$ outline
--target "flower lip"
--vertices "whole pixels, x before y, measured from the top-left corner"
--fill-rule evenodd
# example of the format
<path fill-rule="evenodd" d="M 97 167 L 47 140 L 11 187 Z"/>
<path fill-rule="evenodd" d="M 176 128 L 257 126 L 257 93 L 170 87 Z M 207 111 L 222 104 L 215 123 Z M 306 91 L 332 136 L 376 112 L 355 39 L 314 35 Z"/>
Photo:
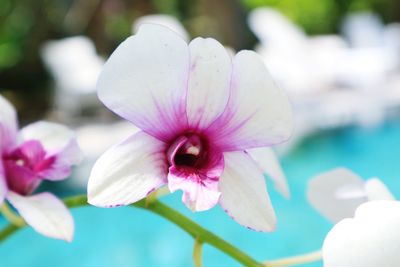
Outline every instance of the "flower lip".
<path fill-rule="evenodd" d="M 4 164 L 6 175 L 6 180 L 8 185 L 11 190 L 22 195 L 27 195 L 33 192 L 39 185 L 42 179 L 39 174 L 40 172 L 49 168 L 55 161 L 55 157 L 46 155 L 46 152 L 40 142 L 36 140 L 28 140 L 12 151 L 10 153 L 3 155 Z"/>
<path fill-rule="evenodd" d="M 180 135 L 172 141 L 167 150 L 167 157 L 170 165 L 185 169 L 201 169 L 206 167 L 209 163 L 209 143 L 207 139 L 203 136 L 199 134 L 191 132 L 187 132 Z"/>

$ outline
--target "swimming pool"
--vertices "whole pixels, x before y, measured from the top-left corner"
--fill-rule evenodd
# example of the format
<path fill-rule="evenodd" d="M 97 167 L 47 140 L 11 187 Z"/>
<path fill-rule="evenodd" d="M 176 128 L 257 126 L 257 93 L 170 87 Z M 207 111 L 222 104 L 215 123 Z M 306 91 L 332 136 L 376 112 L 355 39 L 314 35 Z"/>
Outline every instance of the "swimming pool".
<path fill-rule="evenodd" d="M 325 235 L 333 225 L 323 218 L 306 203 L 305 194 L 307 179 L 320 172 L 339 166 L 346 166 L 365 178 L 380 177 L 389 187 L 396 196 L 400 197 L 400 121 L 392 121 L 379 128 L 371 129 L 349 128 L 321 133 L 307 138 L 298 147 L 282 158 L 282 165 L 289 180 L 292 196 L 290 200 L 286 200 L 276 193 L 269 183 L 269 189 L 278 217 L 278 228 L 276 232 L 267 234 L 254 232 L 238 225 L 225 214 L 219 207 L 207 212 L 193 214 L 182 205 L 179 193 L 165 197 L 165 201 L 201 224 L 239 247 L 258 260 L 271 259 L 317 250 L 321 246 Z M 75 240 L 71 245 L 61 241 L 48 239 L 37 234 L 31 229 L 24 229 L 0 246 L 0 266 L 14 267 L 37 266 L 51 266 L 108 267 L 112 266 L 181 267 L 192 266 L 191 254 L 193 241 L 189 236 L 174 225 L 155 215 L 145 211 L 128 207 L 109 209 L 99 209 L 92 206 L 73 210 L 76 226 Z M 204 266 L 241 266 L 212 247 L 204 246 Z M 322 266 L 321 262 L 304 266 L 314 267 Z"/>

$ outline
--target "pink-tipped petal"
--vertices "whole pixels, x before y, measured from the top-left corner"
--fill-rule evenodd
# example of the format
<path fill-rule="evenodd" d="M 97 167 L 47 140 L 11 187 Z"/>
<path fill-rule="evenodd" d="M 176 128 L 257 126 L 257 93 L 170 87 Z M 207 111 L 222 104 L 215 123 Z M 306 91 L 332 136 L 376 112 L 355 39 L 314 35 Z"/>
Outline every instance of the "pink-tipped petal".
<path fill-rule="evenodd" d="M 100 76 L 97 85 L 99 98 L 105 105 L 117 114 L 130 121 L 149 134 L 163 141 L 167 141 L 179 131 L 187 127 L 186 114 L 186 95 L 189 67 L 189 50 L 187 45 L 176 33 L 160 25 L 144 24 L 139 29 L 137 34 L 127 39 L 115 50 L 106 63 Z"/>
<path fill-rule="evenodd" d="M 232 218 L 242 225 L 254 230 L 261 231 L 270 231 L 274 230 L 276 222 L 276 216 L 266 188 L 264 177 L 257 165 L 245 152 L 224 152 L 225 162 L 225 169 L 219 181 L 219 188 L 221 192 L 220 204 Z"/>
<path fill-rule="evenodd" d="M 207 210 L 215 206 L 218 202 L 221 194 L 218 190 L 218 177 L 207 177 L 207 176 L 195 173 L 189 174 L 181 171 L 173 166 L 169 169 L 168 178 L 168 186 L 171 193 L 177 190 L 183 190 L 182 200 L 188 208 L 194 211 L 202 211 Z"/>
<path fill-rule="evenodd" d="M 79 147 L 74 134 L 70 129 L 60 124 L 44 121 L 40 121 L 28 125 L 21 130 L 19 136 L 20 143 L 27 140 L 37 140 L 42 144 L 46 153 L 46 157 L 50 158 L 51 156 L 53 163 L 48 167 L 37 173 L 41 177 L 50 180 L 61 180 L 67 178 L 71 172 L 71 166 L 78 164 L 83 160 L 83 154 Z"/>
<path fill-rule="evenodd" d="M 327 172 L 320 174 L 309 181 L 307 192 L 307 197 L 309 202 L 315 209 L 332 222 L 337 222 L 345 218 L 352 216 L 357 207 L 368 200 L 366 194 L 364 187 L 364 181 L 359 176 L 347 169 L 343 168 L 338 168 Z"/>
<path fill-rule="evenodd" d="M 213 39 L 209 38 L 205 39 L 201 38 L 196 38 L 189 44 L 190 56 L 190 68 L 187 101 L 187 112 L 189 127 L 196 129 L 202 129 L 210 125 L 224 110 L 229 98 L 231 73 L 232 64 L 231 59 L 224 47 L 220 43 Z"/>
<path fill-rule="evenodd" d="M 256 53 L 249 51 L 241 51 L 235 57 L 233 61 L 233 70 L 231 84 L 231 92 L 228 105 L 223 114 L 210 127 L 208 131 L 216 144 L 220 146 L 223 151 L 234 151 L 277 144 L 287 140 L 291 135 L 293 126 L 292 112 L 290 104 L 284 91 L 276 87 L 262 60 Z"/>
<path fill-rule="evenodd" d="M 40 141 L 45 150 L 47 154 L 52 154 L 52 155 L 65 152 L 63 150 L 67 150 L 70 152 L 66 153 L 69 157 L 68 161 L 72 164 L 78 164 L 82 159 L 82 154 L 77 144 L 74 132 L 63 125 L 56 123 L 45 121 L 40 121 L 28 125 L 21 129 L 19 136 L 19 141 L 23 142 L 27 140 L 35 140 Z M 74 154 L 70 153 L 72 151 L 70 146 L 75 146 L 73 150 L 75 152 Z"/>
<path fill-rule="evenodd" d="M 9 101 L 4 98 L 4 97 L 0 95 L 0 155 L 5 152 L 7 152 L 12 149 L 13 149 L 16 143 L 17 129 L 17 123 L 16 112 L 14 108 Z"/>
<path fill-rule="evenodd" d="M 22 196 L 11 191 L 7 195 L 7 199 L 17 210 L 27 223 L 31 226 L 38 232 L 44 235 L 52 238 L 61 239 L 70 242 L 72 241 L 74 232 L 74 221 L 69 211 L 61 200 L 52 194 L 47 192 L 29 196 Z"/>
<path fill-rule="evenodd" d="M 93 167 L 90 176 L 88 186 L 88 202 L 93 205 L 103 207 L 110 207 L 131 204 L 147 196 L 147 194 L 165 184 L 167 176 L 167 160 L 164 153 L 166 148 L 166 144 L 143 132 L 139 132 L 121 143 L 111 148 L 102 155 L 97 161 Z"/>
<path fill-rule="evenodd" d="M 64 179 L 70 176 L 71 172 L 71 166 L 79 164 L 83 158 L 83 154 L 76 140 L 72 139 L 63 150 L 58 153 L 54 155 L 54 161 L 52 165 L 48 168 L 40 172 L 39 175 L 45 179 L 55 181 Z"/>
<path fill-rule="evenodd" d="M 257 162 L 263 172 L 267 174 L 273 181 L 276 189 L 280 193 L 286 198 L 290 198 L 290 192 L 286 177 L 282 169 L 278 159 L 275 153 L 272 148 L 266 147 L 261 148 L 256 148 L 248 150 L 247 151 L 252 158 Z"/>

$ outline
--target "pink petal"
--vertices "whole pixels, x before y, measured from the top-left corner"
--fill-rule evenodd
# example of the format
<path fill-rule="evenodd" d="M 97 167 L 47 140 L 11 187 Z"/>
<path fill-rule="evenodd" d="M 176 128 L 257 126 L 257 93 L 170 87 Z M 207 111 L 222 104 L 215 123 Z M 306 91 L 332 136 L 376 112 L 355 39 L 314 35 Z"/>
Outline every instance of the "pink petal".
<path fill-rule="evenodd" d="M 224 152 L 225 162 L 225 169 L 220 179 L 219 186 L 221 193 L 220 204 L 232 218 L 242 225 L 257 231 L 270 231 L 274 230 L 276 222 L 276 216 L 267 191 L 263 174 L 259 170 L 257 165 L 245 152 Z"/>
<path fill-rule="evenodd" d="M 129 138 L 125 141 L 111 148 L 102 155 L 97 161 L 93 167 L 89 180 L 88 187 L 88 202 L 94 206 L 108 207 L 126 205 L 133 203 L 147 196 L 147 194 L 165 184 L 167 176 L 167 161 L 165 154 L 166 144 L 143 132 L 139 132 Z"/>
<path fill-rule="evenodd" d="M 13 149 L 15 145 L 17 137 L 17 127 L 18 127 L 17 123 L 16 112 L 14 108 L 9 101 L 0 95 L 0 141 L 1 139 L 0 146 L 0 155 L 5 152 L 9 152 L 9 150 Z"/>
<path fill-rule="evenodd" d="M 261 148 L 256 148 L 248 150 L 247 151 L 252 158 L 257 162 L 263 172 L 265 173 L 273 180 L 276 190 L 281 193 L 284 197 L 289 198 L 290 194 L 289 187 L 284 173 L 281 167 L 278 159 L 274 152 L 271 148 L 267 147 Z"/>
<path fill-rule="evenodd" d="M 64 179 L 70 176 L 71 172 L 71 165 L 75 165 L 80 163 L 83 157 L 82 152 L 79 147 L 75 139 L 72 139 L 67 145 L 64 149 L 54 156 L 54 161 L 52 165 L 48 168 L 39 173 L 40 176 L 46 179 L 55 181 Z"/>
<path fill-rule="evenodd" d="M 74 221 L 69 211 L 61 200 L 52 194 L 47 192 L 25 197 L 10 191 L 7 195 L 8 200 L 17 210 L 27 223 L 31 226 L 38 232 L 46 236 L 71 242 L 73 238 L 74 228 Z"/>
<path fill-rule="evenodd" d="M 30 124 L 20 130 L 19 137 L 20 142 L 23 142 L 27 140 L 35 140 L 40 141 L 45 150 L 47 154 L 55 155 L 56 154 L 66 154 L 68 157 L 67 161 L 71 164 L 78 164 L 82 159 L 82 153 L 77 145 L 75 136 L 74 132 L 69 129 L 65 126 L 60 124 L 55 123 L 46 121 L 41 121 L 34 123 Z M 67 149 L 67 153 L 63 152 Z"/>
<path fill-rule="evenodd" d="M 231 83 L 231 93 L 228 105 L 226 109 L 219 119 L 215 121 L 208 131 L 217 145 L 219 145 L 223 151 L 230 151 L 243 150 L 256 147 L 267 146 L 280 143 L 287 140 L 291 135 L 293 126 L 291 106 L 284 91 L 276 87 L 263 62 L 256 53 L 249 51 L 241 51 L 235 57 L 233 61 L 233 71 Z"/>
<path fill-rule="evenodd" d="M 338 168 L 333 170 L 322 173 L 311 179 L 308 184 L 307 195 L 308 200 L 315 209 L 332 222 L 337 222 L 345 218 L 352 217 L 357 207 L 368 200 L 366 194 L 364 187 L 364 181 L 359 176 L 347 169 L 343 168 Z"/>
<path fill-rule="evenodd" d="M 6 178 L 9 189 L 23 195 L 31 194 L 40 184 L 41 180 L 38 174 L 41 170 L 46 168 L 53 163 L 53 158 L 45 159 L 45 152 L 40 142 L 36 140 L 31 140 L 23 143 L 10 153 L 3 157 L 3 161 Z"/>
<path fill-rule="evenodd" d="M 214 39 L 209 38 L 205 39 L 201 38 L 196 38 L 189 44 L 190 56 L 190 69 L 187 100 L 187 114 L 190 127 L 196 129 L 202 129 L 208 126 L 223 112 L 228 101 L 230 90 L 230 84 L 232 64 L 231 59 L 224 47 Z"/>
<path fill-rule="evenodd" d="M 221 194 L 218 190 L 218 177 L 208 177 L 202 174 L 196 173 L 191 173 L 189 174 L 176 168 L 173 166 L 169 169 L 168 178 L 168 186 L 170 191 L 173 192 L 177 190 L 181 190 L 184 192 L 182 196 L 182 200 L 186 205 L 189 208 L 193 211 L 202 211 L 207 210 L 215 206 L 218 202 Z"/>
<path fill-rule="evenodd" d="M 105 105 L 117 114 L 130 121 L 149 134 L 163 141 L 168 141 L 178 132 L 187 127 L 186 112 L 186 92 L 189 68 L 189 50 L 187 44 L 174 32 L 160 25 L 144 24 L 140 28 L 137 34 L 125 40 L 113 53 L 106 63 L 97 83 L 99 98 Z"/>
<path fill-rule="evenodd" d="M 39 185 L 41 183 L 41 179 L 37 175 L 37 174 L 28 167 L 24 166 L 20 166 L 17 162 L 9 160 L 4 162 L 4 166 L 7 171 L 6 179 L 9 189 L 23 195 L 31 194 Z"/>
<path fill-rule="evenodd" d="M 218 181 L 224 169 L 224 159 L 222 153 L 216 150 L 208 150 L 208 162 L 203 166 L 198 166 L 197 168 L 175 165 L 175 161 L 171 160 L 170 161 L 173 165 L 169 168 L 168 179 L 168 184 L 170 192 L 174 192 L 177 190 L 182 190 L 183 192 L 182 200 L 186 205 L 189 208 L 194 211 L 202 211 L 210 209 L 217 204 L 220 196 L 220 193 L 218 189 Z M 169 153 L 169 158 L 173 159 L 177 150 L 175 149 L 174 151 Z"/>
<path fill-rule="evenodd" d="M 82 161 L 83 155 L 78 145 L 74 134 L 71 130 L 64 126 L 59 124 L 45 121 L 41 121 L 25 126 L 20 132 L 20 141 L 31 140 L 38 140 L 43 146 L 48 158 L 53 157 L 53 162 L 49 167 L 44 169 L 38 173 L 40 177 L 51 180 L 61 180 L 67 178 L 71 172 L 71 166 L 78 164 Z"/>

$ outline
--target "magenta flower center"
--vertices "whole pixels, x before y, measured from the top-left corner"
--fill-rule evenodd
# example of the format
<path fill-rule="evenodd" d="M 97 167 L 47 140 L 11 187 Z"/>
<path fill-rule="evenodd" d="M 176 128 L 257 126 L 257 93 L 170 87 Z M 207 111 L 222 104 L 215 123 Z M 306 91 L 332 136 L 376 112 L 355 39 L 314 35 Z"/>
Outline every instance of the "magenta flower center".
<path fill-rule="evenodd" d="M 9 189 L 23 195 L 27 195 L 33 192 L 39 185 L 42 179 L 41 173 L 51 167 L 55 160 L 55 156 L 47 156 L 46 152 L 40 142 L 35 140 L 31 140 L 25 142 L 14 150 L 7 154 L 3 155 L 3 159 L 6 178 L 6 181 Z"/>
<path fill-rule="evenodd" d="M 208 144 L 206 140 L 195 134 L 189 133 L 180 136 L 173 141 L 169 148 L 167 152 L 168 159 L 170 164 L 179 167 L 193 169 L 199 169 L 204 167 L 208 162 Z"/>

